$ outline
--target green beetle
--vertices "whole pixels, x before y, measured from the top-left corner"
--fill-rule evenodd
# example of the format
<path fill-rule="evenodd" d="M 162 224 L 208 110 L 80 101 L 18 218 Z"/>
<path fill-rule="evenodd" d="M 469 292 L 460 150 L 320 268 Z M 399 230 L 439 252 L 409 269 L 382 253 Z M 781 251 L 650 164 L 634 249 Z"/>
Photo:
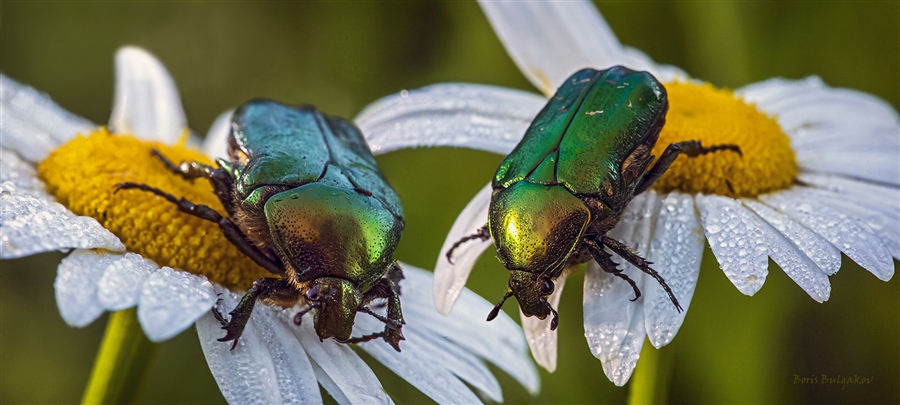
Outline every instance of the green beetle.
<path fill-rule="evenodd" d="M 136 188 L 154 193 L 177 205 L 181 211 L 215 222 L 230 241 L 257 263 L 280 278 L 261 278 L 254 283 L 231 313 L 230 322 L 214 310 L 227 333 L 220 341 L 238 341 L 257 300 L 289 308 L 303 299 L 308 306 L 294 317 L 298 325 L 306 312 L 315 309 L 314 326 L 320 339 L 334 338 L 340 342 L 353 343 L 382 338 L 398 351 L 404 322 L 400 305 L 398 283 L 403 274 L 392 255 L 405 225 L 400 200 L 380 172 L 361 132 L 351 122 L 322 114 L 311 106 L 288 106 L 266 99 L 255 99 L 240 106 L 234 113 L 229 141 L 228 160 L 218 159 L 216 168 L 196 162 L 182 162 L 178 167 L 157 152 L 156 156 L 173 172 L 188 179 L 208 178 L 227 212 L 227 218 L 207 206 L 179 199 L 159 189 L 136 183 L 119 183 L 118 189 Z M 366 312 L 386 324 L 384 331 L 351 339 L 356 312 Z M 367 305 L 375 299 L 387 299 L 387 317 L 374 313 Z"/>
<path fill-rule="evenodd" d="M 544 319 L 552 313 L 551 330 L 558 326 L 558 314 L 546 299 L 554 290 L 554 281 L 566 268 L 594 259 L 602 269 L 629 283 L 635 291 L 635 301 L 642 295 L 634 281 L 618 269 L 606 247 L 654 278 L 665 290 L 678 311 L 683 310 L 668 285 L 647 261 L 627 248 L 623 243 L 605 236 L 618 223 L 625 208 L 634 196 L 645 191 L 661 176 L 680 153 L 692 156 L 723 150 L 740 151 L 737 145 L 701 146 L 699 141 L 687 141 L 669 145 L 653 166 L 652 149 L 664 124 L 668 105 L 665 88 L 650 74 L 616 66 L 605 70 L 583 69 L 568 78 L 533 121 L 519 144 L 502 162 L 493 179 L 488 224 L 475 233 L 456 242 L 446 254 L 448 260 L 452 259 L 452 251 L 462 243 L 472 239 L 493 240 L 500 260 L 510 272 L 508 291 L 487 317 L 489 321 L 496 317 L 506 299 L 515 296 L 524 315 Z"/>

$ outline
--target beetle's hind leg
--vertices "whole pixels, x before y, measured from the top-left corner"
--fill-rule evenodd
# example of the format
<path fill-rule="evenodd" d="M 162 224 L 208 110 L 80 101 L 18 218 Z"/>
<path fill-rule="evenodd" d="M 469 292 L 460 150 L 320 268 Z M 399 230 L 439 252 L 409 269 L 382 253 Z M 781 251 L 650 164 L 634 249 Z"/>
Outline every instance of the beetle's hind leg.
<path fill-rule="evenodd" d="M 462 244 L 471 240 L 478 239 L 482 241 L 490 240 L 490 235 L 487 223 L 484 226 L 480 228 L 473 234 L 464 237 L 459 240 L 452 245 L 450 249 L 446 253 L 446 257 L 449 263 L 453 264 L 452 255 L 455 250 Z"/>
<path fill-rule="evenodd" d="M 116 192 L 125 189 L 137 189 L 155 194 L 174 204 L 183 212 L 218 224 L 225 237 L 241 251 L 259 265 L 274 274 L 283 275 L 284 271 L 280 263 L 276 262 L 249 241 L 237 225 L 228 218 L 224 217 L 209 206 L 201 204 L 195 204 L 183 198 L 179 199 L 172 195 L 154 187 L 139 183 L 125 182 L 116 185 Z"/>
<path fill-rule="evenodd" d="M 740 147 L 735 144 L 721 144 L 708 147 L 703 147 L 699 140 L 688 140 L 668 145 L 652 168 L 647 172 L 642 180 L 635 189 L 634 195 L 642 193 L 651 187 L 665 172 L 680 154 L 684 154 L 690 157 L 694 157 L 718 151 L 729 150 L 742 155 Z"/>
<path fill-rule="evenodd" d="M 602 241 L 603 245 L 607 247 L 642 271 L 654 278 L 661 286 L 667 294 L 675 306 L 678 312 L 684 311 L 671 289 L 657 271 L 648 266 L 653 263 L 650 262 L 628 249 L 624 244 L 612 238 L 604 237 Z"/>
<path fill-rule="evenodd" d="M 584 243 L 586 244 L 591 255 L 604 271 L 622 279 L 627 282 L 634 289 L 635 297 L 630 301 L 635 301 L 643 295 L 633 279 L 624 274 L 622 270 L 618 268 L 618 264 L 613 261 L 610 254 L 605 251 L 601 245 L 592 239 L 585 239 Z"/>
<path fill-rule="evenodd" d="M 226 335 L 218 340 L 222 342 L 233 341 L 231 349 L 235 348 L 250 317 L 257 300 L 271 301 L 277 304 L 295 302 L 300 299 L 300 292 L 285 279 L 277 278 L 262 278 L 255 281 L 252 287 L 247 291 L 238 304 L 230 313 L 231 319 L 226 321 L 224 317 L 217 309 L 213 308 L 213 315 L 223 324 L 222 329 L 226 330 Z"/>
<path fill-rule="evenodd" d="M 399 343 L 401 340 L 405 340 L 402 333 L 402 326 L 406 323 L 403 319 L 401 306 L 399 296 L 399 281 L 403 278 L 401 269 L 396 261 L 387 272 L 385 276 L 376 282 L 364 295 L 362 305 L 356 310 L 369 314 L 385 324 L 385 328 L 383 332 L 376 333 L 358 338 L 351 339 L 351 343 L 366 341 L 381 337 L 397 351 L 400 352 Z M 385 317 L 374 312 L 368 308 L 368 304 L 373 300 L 378 298 L 387 299 L 387 316 Z"/>

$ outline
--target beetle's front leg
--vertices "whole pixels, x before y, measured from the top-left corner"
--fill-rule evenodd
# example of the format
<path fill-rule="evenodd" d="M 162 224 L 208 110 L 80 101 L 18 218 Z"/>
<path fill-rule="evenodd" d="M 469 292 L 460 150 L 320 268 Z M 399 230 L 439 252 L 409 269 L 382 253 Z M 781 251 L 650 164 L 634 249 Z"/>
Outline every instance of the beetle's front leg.
<path fill-rule="evenodd" d="M 388 271 L 385 277 L 380 279 L 371 289 L 364 294 L 363 303 L 358 310 L 370 314 L 385 323 L 385 331 L 359 338 L 351 339 L 351 343 L 356 343 L 363 341 L 370 340 L 377 337 L 381 337 L 399 352 L 399 342 L 405 339 L 402 334 L 402 327 L 405 323 L 402 314 L 399 296 L 399 286 L 398 282 L 403 278 L 399 265 L 395 262 Z M 387 299 L 387 317 L 380 316 L 366 307 L 368 303 L 377 298 Z"/>
<path fill-rule="evenodd" d="M 231 317 L 226 323 L 224 317 L 214 308 L 213 313 L 222 324 L 222 329 L 226 330 L 226 335 L 218 340 L 222 342 L 233 341 L 231 349 L 235 348 L 250 317 L 257 300 L 269 301 L 273 303 L 284 303 L 295 302 L 300 299 L 300 292 L 285 279 L 277 278 L 262 278 L 255 281 L 252 287 L 247 291 L 238 304 L 230 313 Z"/>
<path fill-rule="evenodd" d="M 208 178 L 213 187 L 214 192 L 230 216 L 234 216 L 236 212 L 233 199 L 232 191 L 234 188 L 234 180 L 229 173 L 221 168 L 215 168 L 208 165 L 193 161 L 189 162 L 183 161 L 177 166 L 155 148 L 151 150 L 151 154 L 162 162 L 165 167 L 170 171 L 190 181 L 199 178 Z"/>
<path fill-rule="evenodd" d="M 689 140 L 670 144 L 666 148 L 652 168 L 648 171 L 635 189 L 634 195 L 642 193 L 651 187 L 665 172 L 680 154 L 684 154 L 690 157 L 694 157 L 713 152 L 724 150 L 730 150 L 737 153 L 742 156 L 741 148 L 735 144 L 721 144 L 708 147 L 703 147 L 699 140 Z"/>
<path fill-rule="evenodd" d="M 183 198 L 179 199 L 157 188 L 144 184 L 129 182 L 116 184 L 116 192 L 123 189 L 137 189 L 150 192 L 164 198 L 178 207 L 180 211 L 218 224 L 225 237 L 242 252 L 263 268 L 276 275 L 284 275 L 284 269 L 280 264 L 261 251 L 257 246 L 253 245 L 236 224 L 229 219 L 223 216 L 210 207 L 202 204 L 195 204 Z"/>
<path fill-rule="evenodd" d="M 453 264 L 452 253 L 462 244 L 471 240 L 478 239 L 484 241 L 490 239 L 490 235 L 487 223 L 484 226 L 480 228 L 473 234 L 466 236 L 462 238 L 458 241 L 454 243 L 451 247 L 446 253 L 446 257 L 449 263 Z"/>
<path fill-rule="evenodd" d="M 620 256 L 631 263 L 639 269 L 654 278 L 663 288 L 675 306 L 678 312 L 682 312 L 683 309 L 678 302 L 672 291 L 660 274 L 648 266 L 653 263 L 648 261 L 630 250 L 625 245 L 618 241 L 607 237 L 603 237 L 602 243 Z"/>

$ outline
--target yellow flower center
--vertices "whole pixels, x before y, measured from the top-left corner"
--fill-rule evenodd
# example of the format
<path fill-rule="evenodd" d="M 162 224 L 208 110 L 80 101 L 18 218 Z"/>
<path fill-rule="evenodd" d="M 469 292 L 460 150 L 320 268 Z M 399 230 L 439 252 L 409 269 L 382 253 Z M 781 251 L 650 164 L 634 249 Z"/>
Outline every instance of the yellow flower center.
<path fill-rule="evenodd" d="M 199 152 L 180 145 L 173 146 L 155 142 L 142 141 L 127 135 L 113 135 L 102 128 L 86 137 L 79 135 L 53 152 L 38 166 L 39 174 L 57 200 L 77 215 L 93 217 L 122 240 L 128 250 L 139 253 L 159 264 L 206 276 L 210 280 L 225 286 L 247 289 L 255 279 L 272 275 L 237 250 L 223 235 L 217 224 L 180 212 L 175 205 L 151 193 L 133 189 L 115 191 L 115 185 L 124 182 L 136 182 L 156 187 L 179 198 L 183 197 L 196 204 L 205 204 L 226 216 L 224 208 L 216 197 L 209 182 L 201 179 L 191 182 L 167 170 L 161 162 L 150 154 L 153 147 L 173 162 L 192 161 L 211 163 L 210 159 Z"/>
<path fill-rule="evenodd" d="M 669 108 L 665 125 L 653 150 L 653 155 L 659 157 L 669 144 L 687 140 L 699 140 L 704 147 L 720 144 L 734 144 L 740 147 L 743 157 L 731 151 L 720 151 L 696 157 L 680 156 L 653 187 L 664 192 L 675 190 L 687 192 L 726 195 L 736 197 L 750 197 L 790 186 L 798 171 L 798 165 L 788 137 L 775 120 L 738 98 L 729 90 L 716 88 L 709 84 L 674 82 L 665 85 L 668 94 Z"/>

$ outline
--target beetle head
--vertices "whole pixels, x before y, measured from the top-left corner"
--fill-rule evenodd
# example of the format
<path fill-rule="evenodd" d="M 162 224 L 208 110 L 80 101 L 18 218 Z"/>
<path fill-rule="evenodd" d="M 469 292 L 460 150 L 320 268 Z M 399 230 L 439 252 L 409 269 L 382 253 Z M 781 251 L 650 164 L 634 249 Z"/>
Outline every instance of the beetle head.
<path fill-rule="evenodd" d="M 317 310 L 314 317 L 314 327 L 320 339 L 334 338 L 340 341 L 346 341 L 350 338 L 357 310 L 362 300 L 362 294 L 350 281 L 332 277 L 321 277 L 310 282 L 306 291 L 305 296 L 307 303 Z"/>
<path fill-rule="evenodd" d="M 551 324 L 551 330 L 555 330 L 558 322 L 558 314 L 552 307 L 547 300 L 548 296 L 553 293 L 555 286 L 552 280 L 546 276 L 524 271 L 513 270 L 511 273 L 509 281 L 509 291 L 494 308 L 489 315 L 487 319 L 489 321 L 493 320 L 498 314 L 501 307 L 507 298 L 511 296 L 515 296 L 519 304 L 521 312 L 527 316 L 535 316 L 540 319 L 544 319 L 552 313 L 553 317 Z"/>

